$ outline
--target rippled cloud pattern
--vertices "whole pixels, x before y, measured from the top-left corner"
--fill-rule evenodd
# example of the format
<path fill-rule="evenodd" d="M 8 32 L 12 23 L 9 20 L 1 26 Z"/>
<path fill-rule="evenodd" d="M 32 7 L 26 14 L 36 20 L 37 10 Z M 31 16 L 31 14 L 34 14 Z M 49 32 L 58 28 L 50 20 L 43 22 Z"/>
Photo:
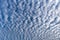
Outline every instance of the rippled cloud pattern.
<path fill-rule="evenodd" d="M 60 0 L 0 0 L 0 40 L 60 40 Z"/>

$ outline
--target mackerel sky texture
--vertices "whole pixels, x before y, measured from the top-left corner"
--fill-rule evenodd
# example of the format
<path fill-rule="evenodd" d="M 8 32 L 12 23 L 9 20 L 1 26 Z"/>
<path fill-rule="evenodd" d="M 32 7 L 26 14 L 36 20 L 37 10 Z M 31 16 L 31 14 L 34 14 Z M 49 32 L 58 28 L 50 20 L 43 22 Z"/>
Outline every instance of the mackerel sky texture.
<path fill-rule="evenodd" d="M 0 0 L 0 40 L 60 40 L 60 0 Z"/>

